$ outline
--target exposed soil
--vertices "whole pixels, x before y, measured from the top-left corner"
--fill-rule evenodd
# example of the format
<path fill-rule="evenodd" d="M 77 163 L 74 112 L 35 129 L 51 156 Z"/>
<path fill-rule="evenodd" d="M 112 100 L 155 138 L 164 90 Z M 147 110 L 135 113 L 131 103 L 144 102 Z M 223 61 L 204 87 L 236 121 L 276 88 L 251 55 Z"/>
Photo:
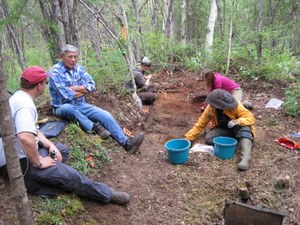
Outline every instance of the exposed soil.
<path fill-rule="evenodd" d="M 238 150 L 232 160 L 222 160 L 205 153 L 192 153 L 187 163 L 180 165 L 173 165 L 168 162 L 164 145 L 167 140 L 181 137 L 193 126 L 200 114 L 200 102 L 205 99 L 206 91 L 203 80 L 194 73 L 180 70 L 162 73 L 155 78 L 158 86 L 158 98 L 154 105 L 146 107 L 144 112 L 134 105 L 129 97 L 125 99 L 112 92 L 106 95 L 96 93 L 88 97 L 89 101 L 111 112 L 123 126 L 127 128 L 134 134 L 144 132 L 146 138 L 139 151 L 136 155 L 129 155 L 113 141 L 107 144 L 120 150 L 109 154 L 112 160 L 99 169 L 91 178 L 108 184 L 116 189 L 126 191 L 131 194 L 131 203 L 127 206 L 121 206 L 110 204 L 105 205 L 83 199 L 86 212 L 76 220 L 68 222 L 68 224 L 99 224 L 120 225 L 124 224 L 141 225 L 151 225 L 162 224 L 166 225 L 183 224 L 219 224 L 223 218 L 223 211 L 226 199 L 245 203 L 244 199 L 239 195 L 238 187 L 245 186 L 249 189 L 249 198 L 246 203 L 253 206 L 271 209 L 282 212 L 286 215 L 283 224 L 288 225 L 300 224 L 300 174 L 299 151 L 291 150 L 276 144 L 275 139 L 300 131 L 299 118 L 294 118 L 286 115 L 282 109 L 275 109 L 265 108 L 266 104 L 272 97 L 282 99 L 283 95 L 282 90 L 284 84 L 272 83 L 262 80 L 241 80 L 237 74 L 231 77 L 241 84 L 244 92 L 244 99 L 250 100 L 254 106 L 252 112 L 257 120 L 256 125 L 257 135 L 249 170 L 244 172 L 237 171 L 237 166 L 240 154 Z M 0 205 L 0 219 L 6 224 L 15 224 L 14 210 L 9 198 L 8 186 L 0 178 L 0 192 L 2 197 Z M 203 134 L 194 143 L 204 143 Z M 300 139 L 293 139 L 299 143 Z M 285 183 L 279 186 L 280 181 Z"/>

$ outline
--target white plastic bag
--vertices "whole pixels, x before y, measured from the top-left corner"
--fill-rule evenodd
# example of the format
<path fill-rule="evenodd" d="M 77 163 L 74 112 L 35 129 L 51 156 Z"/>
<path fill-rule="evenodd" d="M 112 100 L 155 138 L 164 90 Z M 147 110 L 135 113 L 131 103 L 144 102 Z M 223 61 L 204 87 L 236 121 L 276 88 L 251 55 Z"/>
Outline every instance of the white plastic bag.
<path fill-rule="evenodd" d="M 194 145 L 189 151 L 189 153 L 202 152 L 206 152 L 213 156 L 214 154 L 214 150 L 213 146 L 209 145 L 207 145 L 198 143 Z"/>
<path fill-rule="evenodd" d="M 284 102 L 280 100 L 275 98 L 271 98 L 268 103 L 267 103 L 265 107 L 267 108 L 271 108 L 278 109 L 283 103 Z"/>

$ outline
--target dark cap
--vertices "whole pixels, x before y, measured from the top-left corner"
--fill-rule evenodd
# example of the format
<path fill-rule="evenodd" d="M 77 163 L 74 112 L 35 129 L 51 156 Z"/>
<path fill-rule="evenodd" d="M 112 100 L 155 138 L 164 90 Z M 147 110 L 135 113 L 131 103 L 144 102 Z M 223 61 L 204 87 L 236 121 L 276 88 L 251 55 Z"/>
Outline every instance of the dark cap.
<path fill-rule="evenodd" d="M 20 77 L 25 79 L 31 84 L 37 84 L 44 80 L 48 77 L 48 73 L 42 68 L 38 66 L 33 66 L 25 69 Z"/>
<path fill-rule="evenodd" d="M 209 93 L 206 99 L 206 102 L 210 105 L 216 108 L 221 109 L 231 109 L 235 108 L 238 104 L 238 102 L 228 91 L 221 89 L 216 89 Z"/>

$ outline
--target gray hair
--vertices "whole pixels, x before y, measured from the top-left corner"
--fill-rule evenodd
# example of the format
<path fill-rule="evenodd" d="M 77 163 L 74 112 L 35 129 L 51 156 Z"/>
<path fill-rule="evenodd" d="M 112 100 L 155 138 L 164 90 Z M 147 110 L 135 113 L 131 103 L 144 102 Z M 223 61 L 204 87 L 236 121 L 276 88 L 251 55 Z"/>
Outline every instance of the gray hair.
<path fill-rule="evenodd" d="M 63 54 L 69 52 L 78 52 L 78 50 L 75 46 L 68 44 L 64 45 L 61 47 L 61 54 Z"/>
<path fill-rule="evenodd" d="M 146 56 L 143 56 L 141 59 L 141 64 L 147 66 L 149 66 L 150 67 L 152 63 L 151 64 L 151 60 Z"/>

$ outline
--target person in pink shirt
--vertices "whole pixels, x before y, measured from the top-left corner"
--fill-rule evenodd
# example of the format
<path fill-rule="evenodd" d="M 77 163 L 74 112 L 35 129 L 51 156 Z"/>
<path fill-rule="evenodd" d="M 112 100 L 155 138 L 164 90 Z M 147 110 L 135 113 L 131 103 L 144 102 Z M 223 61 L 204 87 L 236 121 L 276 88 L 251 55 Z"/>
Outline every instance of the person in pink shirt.
<path fill-rule="evenodd" d="M 215 89 L 222 89 L 227 91 L 231 93 L 235 99 L 241 102 L 243 93 L 241 87 L 234 81 L 222 75 L 221 74 L 208 69 L 206 69 L 202 71 L 202 72 L 204 79 L 210 92 Z"/>
<path fill-rule="evenodd" d="M 243 92 L 239 84 L 232 80 L 227 77 L 224 76 L 217 72 L 213 72 L 212 70 L 208 69 L 204 69 L 201 73 L 203 76 L 207 86 L 208 87 L 210 92 L 216 89 L 222 89 L 227 91 L 231 93 L 234 98 L 239 101 L 248 109 L 252 109 L 253 107 L 252 103 L 246 100 L 247 101 L 242 101 L 243 93 Z M 202 105 L 201 110 L 203 111 L 206 106 L 206 102 Z"/>

